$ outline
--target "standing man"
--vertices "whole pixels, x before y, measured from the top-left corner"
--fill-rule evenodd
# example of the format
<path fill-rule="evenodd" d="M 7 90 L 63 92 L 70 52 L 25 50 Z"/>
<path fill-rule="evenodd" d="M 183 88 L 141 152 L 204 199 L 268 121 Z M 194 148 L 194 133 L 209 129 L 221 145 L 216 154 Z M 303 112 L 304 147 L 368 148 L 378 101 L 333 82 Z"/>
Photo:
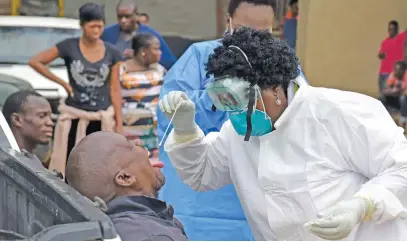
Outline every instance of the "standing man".
<path fill-rule="evenodd" d="M 385 86 L 386 81 L 391 72 L 392 72 L 393 68 L 397 61 L 400 61 L 404 59 L 404 48 L 406 37 L 406 32 L 404 31 L 399 34 L 399 25 L 397 21 L 393 20 L 388 23 L 388 32 L 389 36 L 384 40 L 382 41 L 380 49 L 377 57 L 381 60 L 381 64 L 379 72 L 379 87 L 380 95 L 382 95 L 382 92 Z"/>
<path fill-rule="evenodd" d="M 185 226 L 186 232 L 190 240 L 253 240 L 252 234 L 233 186 L 229 185 L 218 190 L 202 193 L 197 193 L 183 183 L 177 174 L 162 146 L 159 152 L 160 160 L 165 163 L 163 171 L 167 179 L 167 184 L 160 192 L 161 199 L 173 204 L 177 209 L 177 216 Z M 209 82 L 210 78 L 206 76 L 205 66 L 209 56 L 215 48 L 221 45 L 222 39 L 193 44 L 189 48 L 166 75 L 161 90 L 160 99 L 173 90 L 184 91 L 196 105 L 196 112 L 195 121 L 205 134 L 210 132 L 219 131 L 222 125 L 228 118 L 226 112 L 212 111 L 212 102 L 204 89 L 205 84 Z M 240 26 L 249 26 L 258 29 L 270 29 L 273 24 L 275 0 L 230 0 L 228 7 L 228 17 L 226 18 L 227 34 L 231 33 Z M 159 142 L 163 138 L 165 130 L 169 124 L 169 119 L 157 108 Z"/>
<path fill-rule="evenodd" d="M 161 35 L 159 33 L 148 26 L 138 23 L 137 18 L 137 4 L 135 0 L 120 0 L 117 6 L 117 12 L 118 24 L 114 24 L 106 28 L 101 38 L 104 41 L 111 43 L 117 47 L 123 54 L 126 59 L 131 58 L 133 54 L 131 46 L 131 41 L 132 37 L 138 33 L 142 32 L 146 32 L 154 34 L 158 38 L 160 42 L 162 54 L 160 64 L 164 66 L 167 70 L 173 65 L 176 60 L 176 58 Z"/>
<path fill-rule="evenodd" d="M 296 48 L 297 30 L 298 14 L 299 10 L 298 5 L 298 0 L 291 0 L 290 2 L 290 6 L 291 12 L 292 14 L 290 18 L 286 19 L 285 23 L 284 24 L 284 28 L 283 35 L 285 40 L 286 40 L 290 47 L 294 49 Z"/>
<path fill-rule="evenodd" d="M 148 14 L 146 13 L 141 13 L 139 16 L 138 20 L 140 24 L 147 25 L 149 25 L 149 20 L 150 18 Z"/>
<path fill-rule="evenodd" d="M 35 150 L 38 145 L 43 144 L 48 144 L 51 140 L 53 133 L 53 122 L 51 118 L 52 111 L 49 103 L 46 98 L 35 92 L 31 91 L 20 91 L 11 95 L 7 98 L 3 107 L 3 114 L 10 127 L 19 147 L 22 151 L 24 150 L 27 156 L 31 157 L 38 161 L 35 163 L 42 167 L 41 161 L 35 156 Z"/>

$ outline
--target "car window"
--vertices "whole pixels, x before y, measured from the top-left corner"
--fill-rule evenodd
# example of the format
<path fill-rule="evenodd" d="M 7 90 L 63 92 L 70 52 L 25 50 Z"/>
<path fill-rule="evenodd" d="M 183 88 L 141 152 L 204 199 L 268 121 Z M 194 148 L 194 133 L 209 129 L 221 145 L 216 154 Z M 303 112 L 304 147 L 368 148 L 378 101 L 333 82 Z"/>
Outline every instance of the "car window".
<path fill-rule="evenodd" d="M 4 103 L 8 97 L 9 96 L 14 93 L 23 90 L 31 90 L 33 91 L 34 89 L 31 84 L 21 79 L 6 75 L 0 74 L 0 110 L 2 110 L 2 106 L 4 106 Z"/>
<path fill-rule="evenodd" d="M 1 110 L 4 105 L 4 103 L 8 96 L 14 93 L 19 91 L 19 88 L 16 86 L 9 83 L 5 83 L 0 81 L 0 109 L 1 107 Z"/>
<path fill-rule="evenodd" d="M 12 148 L 18 151 L 19 151 L 18 145 L 13 134 L 12 133 L 10 128 L 9 127 L 7 122 L 2 113 L 1 111 L 0 113 L 0 147 L 5 148 Z"/>
<path fill-rule="evenodd" d="M 75 29 L 55 28 L 47 27 L 32 27 L 10 26 L 0 26 L 0 62 L 6 62 L 28 64 L 29 59 L 36 54 L 51 47 L 57 43 L 67 38 L 78 37 L 81 35 L 81 29 Z M 60 65 L 64 64 L 63 59 L 57 59 L 50 65 Z"/>
<path fill-rule="evenodd" d="M 6 137 L 4 132 L 2 128 L 0 128 L 0 147 L 11 147 L 10 143 L 8 142 L 7 137 Z"/>

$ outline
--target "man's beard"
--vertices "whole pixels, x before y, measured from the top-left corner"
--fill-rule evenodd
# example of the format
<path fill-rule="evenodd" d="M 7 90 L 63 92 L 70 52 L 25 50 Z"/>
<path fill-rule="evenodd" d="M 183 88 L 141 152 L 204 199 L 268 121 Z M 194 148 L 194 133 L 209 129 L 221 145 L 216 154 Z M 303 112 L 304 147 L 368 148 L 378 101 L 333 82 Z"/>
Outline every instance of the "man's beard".
<path fill-rule="evenodd" d="M 158 198 L 160 189 L 163 187 L 166 181 L 166 179 L 164 175 L 160 176 L 157 176 L 157 181 L 155 189 L 157 191 L 154 193 L 154 197 L 157 198 Z"/>
<path fill-rule="evenodd" d="M 137 31 L 137 25 L 135 22 L 134 24 L 130 24 L 128 27 L 128 29 L 126 29 L 121 26 L 120 27 L 121 31 L 125 33 L 126 34 L 132 34 L 136 29 Z"/>

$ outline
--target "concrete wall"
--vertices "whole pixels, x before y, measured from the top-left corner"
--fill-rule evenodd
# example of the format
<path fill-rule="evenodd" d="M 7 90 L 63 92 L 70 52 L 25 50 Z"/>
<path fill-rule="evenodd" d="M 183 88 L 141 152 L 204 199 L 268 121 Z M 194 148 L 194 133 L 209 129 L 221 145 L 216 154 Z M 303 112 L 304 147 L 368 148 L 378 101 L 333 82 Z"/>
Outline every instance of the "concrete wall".
<path fill-rule="evenodd" d="M 393 19 L 399 21 L 401 31 L 407 27 L 407 0 L 300 0 L 300 20 L 298 30 L 297 51 L 302 63 L 304 71 L 311 84 L 355 91 L 374 96 L 378 94 L 377 80 L 379 63 L 377 56 L 381 41 L 387 36 L 387 23 Z"/>
<path fill-rule="evenodd" d="M 136 0 L 139 4 L 139 12 L 147 12 L 150 16 L 151 26 L 162 34 L 165 35 L 180 35 L 184 37 L 195 39 L 214 39 L 217 35 L 217 15 L 216 0 Z M 116 22 L 116 5 L 117 1 L 113 0 L 92 0 L 92 2 L 96 2 L 105 5 L 107 22 L 109 24 Z M 77 9 L 84 3 L 90 0 L 65 0 L 65 10 L 66 16 L 75 17 L 77 16 Z"/>
<path fill-rule="evenodd" d="M 116 18 L 115 9 L 116 0 L 66 0 L 64 1 L 65 5 L 65 15 L 66 17 L 77 18 L 78 16 L 78 10 L 80 6 L 87 2 L 93 2 L 98 3 L 104 5 L 106 9 L 106 13 L 107 23 L 109 24 L 114 22 Z"/>
<path fill-rule="evenodd" d="M 0 15 L 10 15 L 11 13 L 11 1 L 9 0 L 0 0 Z"/>
<path fill-rule="evenodd" d="M 182 34 L 182 36 L 192 38 L 207 38 L 211 39 L 217 36 L 216 27 L 216 0 L 139 0 L 139 12 L 147 12 L 151 17 L 151 26 L 166 35 L 177 35 Z"/>

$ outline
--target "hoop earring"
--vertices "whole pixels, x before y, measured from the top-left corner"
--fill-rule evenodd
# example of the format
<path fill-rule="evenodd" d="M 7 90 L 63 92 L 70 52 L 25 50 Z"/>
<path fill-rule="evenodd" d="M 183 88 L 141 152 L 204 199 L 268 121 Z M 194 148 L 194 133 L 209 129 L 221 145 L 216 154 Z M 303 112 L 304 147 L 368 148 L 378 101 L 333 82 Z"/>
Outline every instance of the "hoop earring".
<path fill-rule="evenodd" d="M 281 105 L 281 100 L 277 95 L 276 103 L 278 106 Z"/>

